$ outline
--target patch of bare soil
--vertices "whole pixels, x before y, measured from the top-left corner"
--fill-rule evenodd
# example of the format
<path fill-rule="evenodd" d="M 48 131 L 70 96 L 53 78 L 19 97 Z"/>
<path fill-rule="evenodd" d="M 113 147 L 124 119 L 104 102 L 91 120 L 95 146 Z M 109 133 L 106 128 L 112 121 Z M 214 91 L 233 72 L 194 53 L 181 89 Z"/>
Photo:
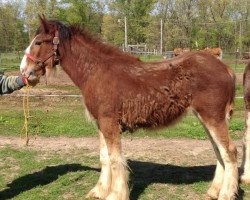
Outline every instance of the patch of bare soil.
<path fill-rule="evenodd" d="M 181 139 L 166 139 L 144 138 L 123 138 L 123 151 L 126 157 L 130 159 L 139 159 L 145 161 L 149 160 L 153 162 L 163 163 L 184 164 L 193 164 L 197 165 L 206 164 L 215 164 L 216 159 L 212 146 L 209 141 L 203 140 Z M 25 141 L 18 137 L 10 137 L 0 136 L 0 148 L 10 147 L 18 149 L 28 149 L 47 152 L 50 151 L 65 152 L 78 150 L 82 149 L 86 150 L 86 154 L 95 156 L 99 156 L 99 145 L 98 138 L 91 137 L 79 138 L 55 137 L 46 138 L 44 137 L 31 138 L 29 146 L 25 146 Z M 239 163 L 242 156 L 242 141 L 236 141 L 237 147 L 239 154 Z"/>

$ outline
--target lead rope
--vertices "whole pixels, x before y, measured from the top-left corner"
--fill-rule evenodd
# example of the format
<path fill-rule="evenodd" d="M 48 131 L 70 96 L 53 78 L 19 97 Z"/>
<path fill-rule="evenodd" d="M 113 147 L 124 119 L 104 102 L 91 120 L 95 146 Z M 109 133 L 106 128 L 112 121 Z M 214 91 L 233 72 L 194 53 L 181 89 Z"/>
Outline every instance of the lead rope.
<path fill-rule="evenodd" d="M 24 124 L 22 130 L 21 138 L 23 134 L 24 136 L 25 134 L 25 143 L 27 147 L 29 144 L 30 137 L 29 136 L 29 119 L 33 118 L 36 119 L 36 125 L 37 129 L 35 137 L 36 140 L 36 138 L 40 128 L 40 125 L 38 119 L 35 117 L 30 115 L 30 108 L 29 104 L 30 90 L 31 86 L 29 84 L 27 80 L 26 82 L 27 84 L 25 90 L 25 95 L 23 97 L 23 104 L 24 120 Z"/>
<path fill-rule="evenodd" d="M 22 131 L 22 133 L 26 134 L 25 135 L 25 140 L 26 142 L 25 143 L 27 147 L 29 142 L 28 125 L 28 122 L 30 117 L 29 102 L 30 86 L 27 80 L 26 82 L 27 84 L 25 90 L 24 90 L 26 95 L 23 96 L 23 105 L 24 119 L 24 123 Z"/>

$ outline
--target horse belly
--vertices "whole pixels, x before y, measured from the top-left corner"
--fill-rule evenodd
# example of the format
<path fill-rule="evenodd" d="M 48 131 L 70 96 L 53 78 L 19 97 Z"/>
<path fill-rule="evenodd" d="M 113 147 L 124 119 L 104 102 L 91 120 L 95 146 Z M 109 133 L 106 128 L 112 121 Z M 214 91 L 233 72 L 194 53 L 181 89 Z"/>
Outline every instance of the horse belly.
<path fill-rule="evenodd" d="M 128 100 L 123 103 L 122 110 L 121 119 L 120 121 L 123 129 L 132 131 L 138 128 L 154 128 L 158 127 L 167 126 L 171 124 L 181 117 L 180 116 L 184 114 L 186 110 L 190 105 L 191 101 L 191 95 L 176 96 L 167 96 L 160 94 L 155 95 L 157 96 L 148 96 L 147 98 L 143 97 Z"/>

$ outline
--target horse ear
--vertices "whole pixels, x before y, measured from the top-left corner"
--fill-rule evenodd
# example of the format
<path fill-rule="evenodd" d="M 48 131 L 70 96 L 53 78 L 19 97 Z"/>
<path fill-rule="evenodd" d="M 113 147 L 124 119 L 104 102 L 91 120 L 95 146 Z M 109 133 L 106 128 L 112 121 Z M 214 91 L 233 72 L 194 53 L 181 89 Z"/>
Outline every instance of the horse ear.
<path fill-rule="evenodd" d="M 40 27 L 42 31 L 42 32 L 47 33 L 49 32 L 49 25 L 48 21 L 43 13 L 42 15 L 38 15 L 40 23 Z"/>
<path fill-rule="evenodd" d="M 41 34 L 41 32 L 46 34 L 50 34 L 50 35 L 54 36 L 56 31 L 58 30 L 58 27 L 54 24 L 50 22 L 50 21 L 46 19 L 45 15 L 41 14 L 43 15 L 39 15 L 40 25 L 39 31 Z"/>

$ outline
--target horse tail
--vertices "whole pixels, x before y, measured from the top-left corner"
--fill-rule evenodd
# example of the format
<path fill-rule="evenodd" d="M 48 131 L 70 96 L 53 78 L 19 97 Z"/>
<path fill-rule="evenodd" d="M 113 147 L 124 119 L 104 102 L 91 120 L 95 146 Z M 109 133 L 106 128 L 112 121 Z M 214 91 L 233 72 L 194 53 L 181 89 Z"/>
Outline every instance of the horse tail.
<path fill-rule="evenodd" d="M 228 104 L 227 112 L 229 116 L 226 118 L 229 118 L 230 119 L 233 113 L 234 105 L 235 93 L 236 85 L 235 87 L 236 83 L 236 76 L 234 72 L 229 68 L 228 68 L 230 76 L 232 82 L 232 86 L 231 93 Z"/>

